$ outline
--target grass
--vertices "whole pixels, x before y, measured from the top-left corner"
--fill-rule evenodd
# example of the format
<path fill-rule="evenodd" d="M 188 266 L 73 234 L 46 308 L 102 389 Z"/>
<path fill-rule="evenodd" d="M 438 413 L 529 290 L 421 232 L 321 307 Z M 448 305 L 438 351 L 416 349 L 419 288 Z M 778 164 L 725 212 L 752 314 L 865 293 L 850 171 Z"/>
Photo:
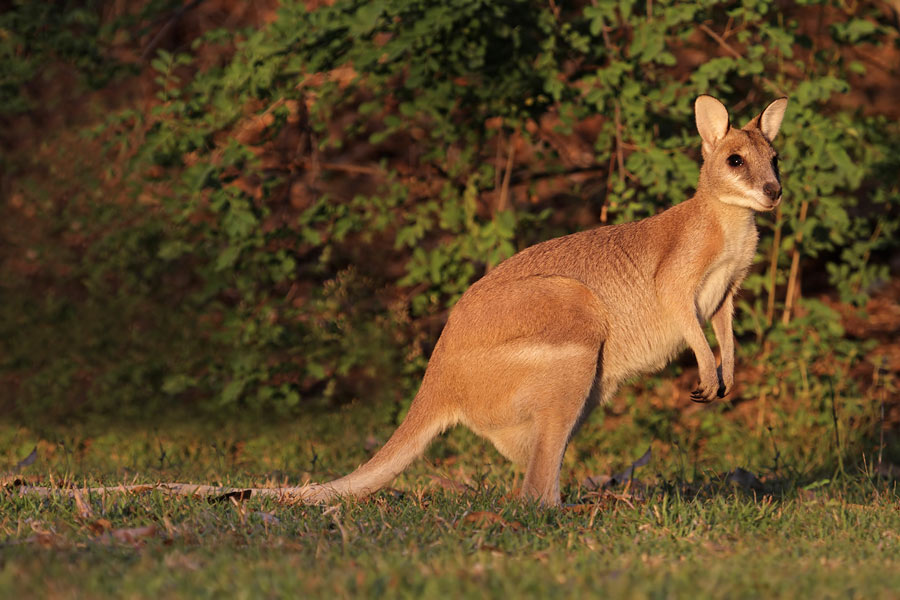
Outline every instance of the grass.
<path fill-rule="evenodd" d="M 721 424 L 717 433 L 677 430 L 663 442 L 639 412 L 623 421 L 601 413 L 574 442 L 564 464 L 565 509 L 542 509 L 512 496 L 517 473 L 476 437 L 459 430 L 442 439 L 390 489 L 362 502 L 349 501 L 325 507 L 280 505 L 266 499 L 208 501 L 151 493 L 84 498 L 19 496 L 12 486 L 0 494 L 0 598 L 206 597 L 352 597 L 385 595 L 416 598 L 604 595 L 627 598 L 857 597 L 894 598 L 900 594 L 900 492 L 894 483 L 811 459 L 810 438 L 790 440 L 768 432 L 749 433 L 739 421 L 708 410 Z M 33 429 L 10 423 L 0 424 L 0 460 L 12 467 L 36 446 L 38 459 L 16 476 L 28 483 L 83 486 L 154 481 L 189 481 L 241 486 L 298 482 L 307 476 L 319 480 L 348 471 L 386 438 L 391 426 L 372 425 L 378 415 L 359 409 L 298 423 L 227 425 L 189 422 L 141 427 L 103 424 Z M 651 441 L 654 455 L 633 484 L 595 492 L 579 484 L 589 475 L 609 474 L 641 455 Z M 724 474 L 738 466 L 752 467 L 760 479 L 751 485 L 729 482 Z M 744 459 L 761 453 L 755 466 Z"/>

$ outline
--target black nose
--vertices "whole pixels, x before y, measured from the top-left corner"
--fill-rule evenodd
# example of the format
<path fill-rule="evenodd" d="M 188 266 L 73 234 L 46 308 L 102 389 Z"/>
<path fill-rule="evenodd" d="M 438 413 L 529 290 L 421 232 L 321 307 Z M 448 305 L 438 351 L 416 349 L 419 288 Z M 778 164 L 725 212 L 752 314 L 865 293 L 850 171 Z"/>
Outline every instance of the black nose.
<path fill-rule="evenodd" d="M 769 199 L 774 200 L 780 196 L 781 192 L 781 186 L 777 183 L 769 182 L 763 185 L 763 190 L 764 192 Z"/>

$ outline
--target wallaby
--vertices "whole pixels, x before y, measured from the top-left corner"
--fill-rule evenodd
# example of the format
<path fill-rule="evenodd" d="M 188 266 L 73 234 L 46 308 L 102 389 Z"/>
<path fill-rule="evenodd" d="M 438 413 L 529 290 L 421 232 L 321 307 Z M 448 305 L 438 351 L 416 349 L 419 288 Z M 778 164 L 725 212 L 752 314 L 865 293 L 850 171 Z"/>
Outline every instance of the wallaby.
<path fill-rule="evenodd" d="M 338 496 L 364 496 L 386 485 L 423 451 L 435 436 L 459 422 L 492 442 L 502 454 L 525 469 L 522 494 L 549 506 L 560 504 L 559 473 L 568 441 L 595 405 L 610 398 L 625 378 L 661 369 L 687 345 L 694 352 L 699 368 L 699 386 L 691 395 L 694 401 L 708 402 L 728 394 L 733 386 L 734 348 L 732 325 L 734 298 L 750 266 L 758 243 L 754 212 L 773 210 L 782 198 L 776 153 L 771 144 L 780 128 L 788 99 L 776 99 L 742 129 L 732 129 L 726 107 L 714 97 L 703 95 L 694 102 L 696 124 L 702 140 L 703 163 L 695 196 L 645 220 L 589 230 L 540 243 L 513 255 L 471 286 L 455 305 L 435 347 L 420 388 L 405 419 L 381 450 L 354 472 L 331 482 L 304 487 L 304 502 L 320 502 Z M 722 355 L 719 370 L 702 328 L 710 319 Z"/>

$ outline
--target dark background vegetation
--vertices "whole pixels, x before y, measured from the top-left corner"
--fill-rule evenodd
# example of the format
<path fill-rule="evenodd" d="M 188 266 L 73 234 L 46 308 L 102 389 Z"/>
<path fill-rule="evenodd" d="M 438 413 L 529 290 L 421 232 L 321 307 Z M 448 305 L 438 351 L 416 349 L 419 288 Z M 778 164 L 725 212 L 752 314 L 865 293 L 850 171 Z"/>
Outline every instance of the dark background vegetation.
<path fill-rule="evenodd" d="M 900 361 L 900 248 L 900 103 L 898 5 L 890 2 L 609 2 L 431 0 L 242 2 L 229 0 L 28 2 L 0 1 L 0 411 L 27 422 L 103 416 L 145 418 L 188 413 L 240 420 L 250 414 L 302 418 L 356 403 L 393 422 L 411 399 L 450 307 L 468 285 L 501 260 L 537 241 L 589 227 L 646 217 L 690 196 L 699 171 L 699 141 L 693 121 L 692 100 L 703 92 L 722 98 L 739 126 L 779 95 L 791 100 L 778 141 L 786 199 L 776 213 L 759 215 L 761 246 L 737 308 L 738 388 L 718 417 L 742 420 L 747 427 L 836 444 L 851 451 L 895 452 L 900 410 L 896 389 Z M 709 420 L 692 422 L 685 393 L 697 375 L 689 355 L 659 377 L 636 381 L 607 412 L 607 417 L 631 416 L 664 442 L 675 426 L 695 427 L 700 446 Z"/>

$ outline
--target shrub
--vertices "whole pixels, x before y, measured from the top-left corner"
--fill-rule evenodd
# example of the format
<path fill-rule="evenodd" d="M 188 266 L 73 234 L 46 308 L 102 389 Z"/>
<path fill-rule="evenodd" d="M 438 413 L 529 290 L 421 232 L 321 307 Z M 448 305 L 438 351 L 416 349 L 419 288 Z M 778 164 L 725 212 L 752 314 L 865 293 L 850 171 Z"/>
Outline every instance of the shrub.
<path fill-rule="evenodd" d="M 569 5 L 521 0 L 405 0 L 340 1 L 310 11 L 303 2 L 283 1 L 270 26 L 241 33 L 231 50 L 229 33 L 212 29 L 195 40 L 190 50 L 160 51 L 153 61 L 157 96 L 150 111 L 129 107 L 93 129 L 125 181 L 131 201 L 115 205 L 85 198 L 91 240 L 81 262 L 65 279 L 78 293 L 60 293 L 59 280 L 38 307 L 27 302 L 7 308 L 5 367 L 21 376 L 19 406 L 58 406 L 81 383 L 85 407 L 157 406 L 179 400 L 210 409 L 303 410 L 327 401 L 370 398 L 395 406 L 412 395 L 448 307 L 486 270 L 530 243 L 583 227 L 642 218 L 690 196 L 698 174 L 699 147 L 692 117 L 692 100 L 703 92 L 721 97 L 741 123 L 776 95 L 792 99 L 779 141 L 786 200 L 775 214 L 761 216 L 760 264 L 747 281 L 736 327 L 753 354 L 802 347 L 810 362 L 834 352 L 860 360 L 859 344 L 817 345 L 804 332 L 810 328 L 833 332 L 839 317 L 802 300 L 801 288 L 833 292 L 860 304 L 873 284 L 890 276 L 881 257 L 896 246 L 900 156 L 896 119 L 841 101 L 871 68 L 856 58 L 859 48 L 897 48 L 897 27 L 875 3 L 863 3 L 851 16 L 823 1 L 784 6 L 771 2 L 597 2 Z M 809 23 L 819 16 L 830 26 L 822 32 Z"/>

